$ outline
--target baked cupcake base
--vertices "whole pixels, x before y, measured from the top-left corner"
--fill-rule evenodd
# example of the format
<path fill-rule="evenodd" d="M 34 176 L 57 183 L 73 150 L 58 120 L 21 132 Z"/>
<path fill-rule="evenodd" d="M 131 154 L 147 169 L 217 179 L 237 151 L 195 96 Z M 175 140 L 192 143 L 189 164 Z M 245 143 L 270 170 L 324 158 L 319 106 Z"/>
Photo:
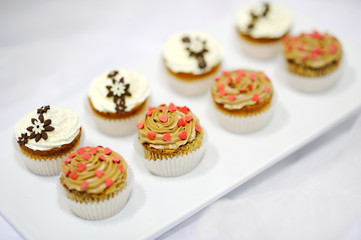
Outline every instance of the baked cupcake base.
<path fill-rule="evenodd" d="M 253 58 L 260 59 L 266 59 L 274 57 L 280 53 L 282 48 L 281 41 L 282 40 L 266 43 L 253 43 L 249 41 L 242 38 L 240 42 L 242 50 L 245 54 Z"/>
<path fill-rule="evenodd" d="M 99 220 L 111 217 L 115 215 L 123 209 L 127 202 L 129 198 L 131 192 L 132 186 L 134 179 L 134 175 L 132 169 L 128 166 L 127 186 L 120 192 L 113 197 L 104 200 L 100 202 L 86 203 L 77 202 L 70 199 L 66 197 L 66 191 L 59 181 L 58 186 L 58 191 L 60 196 L 60 200 L 65 202 L 66 204 L 74 214 L 84 219 L 89 220 Z"/>
<path fill-rule="evenodd" d="M 18 146 L 15 146 L 15 149 L 16 157 L 22 161 L 29 170 L 33 173 L 42 176 L 53 176 L 58 175 L 61 171 L 60 165 L 61 165 L 62 160 L 82 143 L 84 131 L 82 130 L 79 134 L 78 139 L 74 142 L 74 146 L 69 150 L 56 157 L 49 157 L 42 159 L 34 159 L 22 153 L 21 148 L 20 150 Z M 16 141 L 14 141 L 14 145 L 18 145 Z"/>
<path fill-rule="evenodd" d="M 136 138 L 134 143 L 135 149 L 138 155 L 142 160 L 150 172 L 156 175 L 164 177 L 174 177 L 183 175 L 189 172 L 197 166 L 201 160 L 202 156 L 207 145 L 208 139 L 207 132 L 203 129 L 202 143 L 200 147 L 196 149 L 190 149 L 189 153 L 178 156 L 172 158 L 162 159 L 157 158 L 156 160 L 150 159 L 146 159 L 144 156 L 144 150 L 151 154 L 148 150 L 144 149 L 144 148 L 139 142 L 137 138 Z"/>
<path fill-rule="evenodd" d="M 97 128 L 102 132 L 108 135 L 113 136 L 124 136 L 129 135 L 136 132 L 136 125 L 140 116 L 145 113 L 146 110 L 151 99 L 147 99 L 141 108 L 137 110 L 137 112 L 133 115 L 122 119 L 110 118 L 107 119 L 95 113 L 91 106 L 88 105 L 91 104 L 89 100 L 86 101 L 88 111 L 92 116 L 93 120 L 95 123 Z"/>
<path fill-rule="evenodd" d="M 344 61 L 346 60 L 342 60 L 339 64 L 339 66 L 332 72 L 326 75 L 318 77 L 306 77 L 294 74 L 286 70 L 283 70 L 284 74 L 284 78 L 286 79 L 289 84 L 289 85 L 298 90 L 305 92 L 318 92 L 326 90 L 331 88 L 341 76 L 344 66 Z M 286 65 L 285 68 L 283 69 L 286 69 Z"/>
<path fill-rule="evenodd" d="M 169 84 L 174 91 L 182 95 L 187 96 L 193 96 L 200 95 L 206 92 L 210 87 L 212 83 L 213 79 L 213 77 L 207 77 L 203 79 L 191 81 L 184 81 L 176 78 L 170 75 L 169 80 Z"/>
<path fill-rule="evenodd" d="M 264 127 L 269 121 L 271 117 L 274 110 L 273 109 L 273 103 L 271 103 L 271 105 L 265 110 L 259 113 L 254 114 L 246 116 L 242 116 L 230 115 L 223 113 L 215 109 L 214 111 L 217 119 L 218 121 L 221 125 L 223 127 L 229 131 L 237 133 L 250 133 L 258 130 Z"/>

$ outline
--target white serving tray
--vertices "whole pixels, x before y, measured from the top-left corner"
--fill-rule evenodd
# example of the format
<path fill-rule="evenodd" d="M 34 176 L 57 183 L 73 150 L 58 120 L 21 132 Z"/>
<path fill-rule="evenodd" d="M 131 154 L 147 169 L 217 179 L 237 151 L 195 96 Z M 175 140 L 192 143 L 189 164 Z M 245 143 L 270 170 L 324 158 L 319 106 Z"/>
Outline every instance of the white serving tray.
<path fill-rule="evenodd" d="M 253 60 L 243 56 L 239 49 L 238 38 L 234 30 L 233 18 L 229 16 L 208 32 L 216 36 L 224 47 L 223 69 L 229 70 L 243 68 L 262 70 L 271 78 L 276 92 L 275 99 L 275 112 L 269 124 L 263 129 L 253 134 L 239 135 L 228 132 L 219 126 L 212 113 L 212 106 L 209 95 L 187 98 L 174 93 L 167 84 L 167 76 L 159 56 L 134 69 L 148 75 L 152 90 L 152 100 L 155 105 L 172 102 L 179 105 L 187 105 L 199 118 L 203 127 L 207 128 L 209 135 L 209 143 L 201 163 L 191 173 L 175 178 L 162 178 L 150 174 L 135 155 L 133 144 L 136 135 L 121 138 L 109 137 L 98 132 L 87 114 L 84 104 L 86 88 L 79 90 L 79 94 L 54 104 L 71 108 L 79 114 L 82 120 L 85 137 L 84 145 L 100 145 L 107 146 L 122 154 L 134 170 L 135 178 L 134 188 L 128 203 L 120 213 L 109 219 L 98 221 L 88 221 L 78 218 L 59 202 L 56 189 L 58 177 L 42 177 L 34 175 L 27 170 L 24 165 L 15 158 L 13 139 L 13 129 L 9 129 L 1 133 L 0 141 L 3 153 L 0 171 L 0 212 L 25 238 L 30 239 L 113 239 L 151 239 L 160 235 L 230 191 L 282 159 L 289 154 L 306 144 L 354 113 L 361 105 L 361 83 L 356 65 L 361 55 L 361 51 L 343 40 L 346 57 L 345 71 L 341 79 L 330 91 L 314 94 L 305 94 L 290 88 L 278 72 L 280 64 L 278 59 L 262 61 Z M 296 25 L 296 30 L 310 30 L 313 25 L 306 25 L 303 20 L 302 25 Z"/>

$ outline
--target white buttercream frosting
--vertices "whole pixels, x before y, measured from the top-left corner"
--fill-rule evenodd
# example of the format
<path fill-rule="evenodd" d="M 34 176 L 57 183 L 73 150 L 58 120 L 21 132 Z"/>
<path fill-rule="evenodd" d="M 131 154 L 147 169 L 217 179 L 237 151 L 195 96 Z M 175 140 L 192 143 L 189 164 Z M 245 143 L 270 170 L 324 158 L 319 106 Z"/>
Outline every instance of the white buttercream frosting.
<path fill-rule="evenodd" d="M 288 10 L 281 6 L 273 3 L 269 3 L 269 10 L 266 16 L 262 16 L 265 9 L 265 3 L 261 2 L 259 3 L 253 3 L 244 7 L 238 12 L 236 20 L 236 25 L 239 31 L 243 33 L 247 34 L 254 38 L 277 38 L 281 37 L 289 31 L 291 27 L 292 23 L 292 15 Z M 260 18 L 258 17 L 251 31 L 248 31 L 248 26 L 252 21 L 251 11 Z"/>
<path fill-rule="evenodd" d="M 45 140 L 42 138 L 36 143 L 35 138 L 29 139 L 25 146 L 33 150 L 39 150 L 43 151 L 61 147 L 63 145 L 71 143 L 79 133 L 81 125 L 78 115 L 74 112 L 72 110 L 56 106 L 50 106 L 50 108 L 47 112 L 43 113 L 44 120 L 50 119 L 51 121 L 50 126 L 54 127 L 54 130 L 45 132 L 49 137 Z M 15 133 L 16 141 L 22 134 L 27 133 L 28 137 L 32 133 L 26 129 L 34 125 L 31 120 L 33 118 L 38 119 L 39 115 L 36 110 L 21 118 L 15 125 Z M 43 129 L 43 125 L 38 121 L 33 121 L 39 123 L 39 128 Z M 34 128 L 34 129 L 35 134 L 40 132 Z"/>
<path fill-rule="evenodd" d="M 165 64 L 172 72 L 177 73 L 190 73 L 196 75 L 204 74 L 208 72 L 214 67 L 220 63 L 221 59 L 221 50 L 219 42 L 214 38 L 208 34 L 197 32 L 187 32 L 185 33 L 178 33 L 171 36 L 166 42 L 163 48 L 163 57 Z M 199 62 L 195 56 L 191 56 L 187 48 L 195 52 L 199 52 L 204 48 L 208 50 L 203 55 L 206 67 L 202 68 L 199 67 Z M 191 41 L 189 43 L 181 41 L 184 37 L 188 37 Z M 205 42 L 203 47 L 203 41 Z"/>
<path fill-rule="evenodd" d="M 113 97 L 107 97 L 109 91 L 105 86 L 111 86 L 111 89 L 114 94 L 119 96 L 125 92 L 125 85 L 129 83 L 129 87 L 128 92 L 132 95 L 128 96 L 125 96 L 125 112 L 128 112 L 138 105 L 143 103 L 150 95 L 150 91 L 147 80 L 145 76 L 139 73 L 123 69 L 116 69 L 117 73 L 114 78 L 117 82 L 114 84 L 109 76 L 107 75 L 114 71 L 108 71 L 99 76 L 92 81 L 90 88 L 88 92 L 88 95 L 95 109 L 101 112 L 105 112 L 116 113 L 116 105 Z M 124 81 L 124 84 L 118 82 L 122 77 Z"/>

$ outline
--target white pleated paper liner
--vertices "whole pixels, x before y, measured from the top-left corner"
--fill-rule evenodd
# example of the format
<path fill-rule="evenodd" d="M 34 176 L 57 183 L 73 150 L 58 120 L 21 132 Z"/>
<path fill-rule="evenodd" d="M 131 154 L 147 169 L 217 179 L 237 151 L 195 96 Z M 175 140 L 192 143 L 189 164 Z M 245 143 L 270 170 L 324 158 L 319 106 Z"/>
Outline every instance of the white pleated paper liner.
<path fill-rule="evenodd" d="M 86 203 L 82 203 L 74 201 L 70 199 L 66 196 L 66 191 L 60 182 L 57 183 L 57 187 L 59 196 L 59 200 L 64 202 L 75 215 L 81 218 L 88 220 L 100 220 L 108 218 L 113 216 L 120 212 L 125 206 L 128 201 L 129 197 L 131 193 L 132 187 L 134 180 L 134 174 L 131 168 L 128 165 L 128 174 L 126 180 L 128 185 L 124 189 L 113 197 L 100 202 Z"/>
<path fill-rule="evenodd" d="M 234 116 L 225 114 L 216 109 L 214 109 L 215 114 L 217 119 L 221 126 L 228 130 L 228 131 L 236 133 L 249 133 L 254 132 L 264 127 L 269 121 L 273 113 L 274 109 L 274 99 L 273 99 L 270 107 L 264 111 L 253 115 L 245 116 Z"/>
<path fill-rule="evenodd" d="M 283 64 L 284 68 L 282 69 L 281 70 L 284 77 L 289 84 L 291 86 L 296 89 L 300 91 L 312 93 L 313 92 L 319 92 L 332 88 L 340 77 L 343 71 L 343 69 L 345 64 L 345 60 L 343 58 L 339 64 L 339 66 L 332 72 L 324 76 L 312 78 L 308 77 L 305 77 L 290 73 L 287 69 L 286 63 L 283 59 Z"/>
<path fill-rule="evenodd" d="M 217 74 L 212 74 L 212 75 L 203 79 L 190 81 L 184 81 L 177 78 L 169 74 L 168 73 L 168 77 L 169 83 L 172 89 L 178 93 L 185 96 L 193 96 L 200 95 L 208 91 L 210 88 L 213 82 L 213 80 L 216 75 Z"/>
<path fill-rule="evenodd" d="M 150 96 L 147 101 L 145 106 L 144 111 L 140 111 L 130 117 L 122 119 L 107 119 L 100 117 L 95 114 L 91 108 L 91 107 L 87 98 L 85 104 L 86 104 L 86 108 L 88 112 L 92 117 L 97 128 L 102 132 L 108 135 L 113 136 L 124 136 L 132 134 L 136 132 L 136 125 L 138 122 L 140 116 L 145 113 L 148 107 L 151 103 L 151 101 Z"/>
<path fill-rule="evenodd" d="M 14 141 L 15 153 L 15 157 L 19 158 L 32 173 L 42 176 L 54 176 L 59 174 L 61 170 L 60 165 L 61 167 L 62 160 L 69 154 L 74 151 L 82 144 L 84 137 L 84 130 L 82 129 L 80 138 L 78 144 L 77 144 L 69 151 L 65 152 L 62 156 L 54 158 L 48 158 L 45 160 L 39 160 L 33 159 L 23 154 L 15 139 Z"/>
<path fill-rule="evenodd" d="M 166 177 L 175 177 L 183 175 L 189 172 L 195 168 L 200 162 L 208 142 L 208 136 L 207 132 L 203 129 L 204 132 L 201 146 L 199 148 L 189 152 L 189 153 L 174 157 L 165 159 L 149 160 L 144 157 L 144 151 L 146 151 L 142 145 L 136 137 L 134 143 L 135 150 L 137 155 L 143 162 L 149 171 L 154 174 L 159 176 Z"/>
<path fill-rule="evenodd" d="M 275 42 L 269 43 L 253 43 L 249 41 L 245 40 L 241 38 L 240 44 L 243 52 L 247 55 L 253 58 L 258 59 L 266 59 L 274 57 L 280 53 L 282 49 L 281 40 Z"/>

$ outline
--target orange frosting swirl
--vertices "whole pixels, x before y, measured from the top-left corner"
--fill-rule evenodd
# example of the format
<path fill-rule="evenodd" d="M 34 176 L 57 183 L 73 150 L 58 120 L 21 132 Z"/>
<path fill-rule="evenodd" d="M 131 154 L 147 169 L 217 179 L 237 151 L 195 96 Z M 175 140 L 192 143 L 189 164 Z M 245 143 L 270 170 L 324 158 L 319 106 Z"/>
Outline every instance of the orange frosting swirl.
<path fill-rule="evenodd" d="M 85 147 L 77 149 L 76 153 L 72 153 L 65 159 L 64 159 L 61 165 L 62 175 L 61 177 L 63 182 L 69 190 L 75 190 L 81 192 L 82 191 L 93 194 L 103 194 L 107 195 L 117 191 L 116 186 L 125 186 L 128 167 L 122 156 L 108 148 L 104 148 L 100 146 L 98 147 Z"/>
<path fill-rule="evenodd" d="M 215 102 L 222 105 L 225 109 L 232 110 L 238 110 L 243 108 L 247 106 L 251 106 L 263 101 L 272 97 L 273 92 L 273 88 L 270 80 L 263 72 L 259 72 L 247 70 L 237 70 L 233 71 L 223 71 L 223 74 L 219 77 L 215 78 L 215 82 L 211 89 L 213 98 Z"/>
<path fill-rule="evenodd" d="M 297 36 L 292 37 L 286 36 L 283 40 L 283 54 L 287 61 L 313 68 L 317 69 L 328 65 L 332 63 L 341 59 L 343 54 L 342 47 L 339 41 L 335 37 L 330 35 L 326 33 L 322 34 L 316 31 L 312 33 L 308 34 L 303 33 Z"/>
<path fill-rule="evenodd" d="M 157 107 L 149 107 L 148 111 L 145 116 L 141 117 L 137 126 L 138 128 L 138 137 L 141 144 L 149 144 L 151 148 L 160 149 L 176 149 L 185 144 L 192 142 L 196 136 L 196 132 L 200 130 L 199 120 L 186 106 L 182 107 L 176 106 L 172 103 L 168 106 L 163 104 Z"/>

